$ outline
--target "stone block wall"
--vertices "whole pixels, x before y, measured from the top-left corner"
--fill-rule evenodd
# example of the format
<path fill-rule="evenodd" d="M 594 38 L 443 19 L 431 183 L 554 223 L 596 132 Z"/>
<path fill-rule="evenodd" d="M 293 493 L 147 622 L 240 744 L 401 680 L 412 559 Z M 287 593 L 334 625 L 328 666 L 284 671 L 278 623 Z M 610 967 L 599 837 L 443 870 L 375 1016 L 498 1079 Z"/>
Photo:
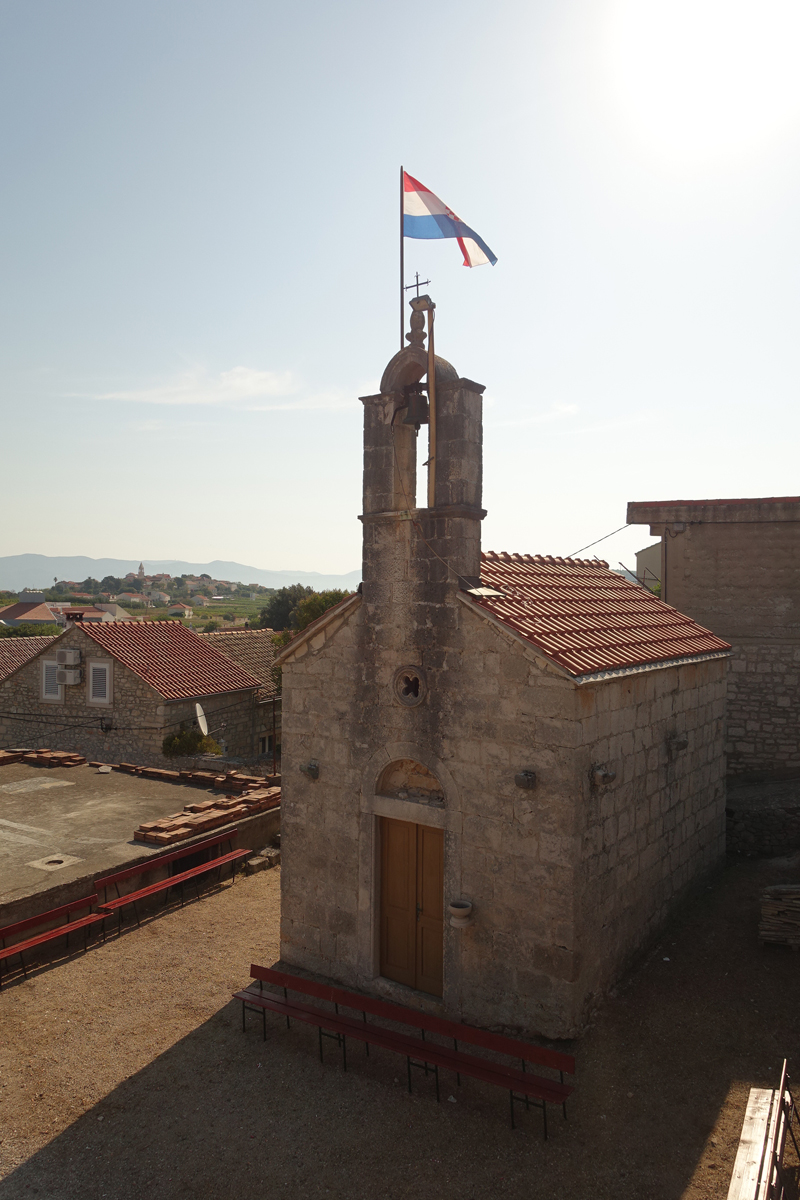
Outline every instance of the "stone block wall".
<path fill-rule="evenodd" d="M 580 760 L 582 803 L 582 872 L 581 907 L 582 979 L 588 998 L 608 985 L 639 945 L 653 936 L 688 889 L 720 862 L 725 853 L 725 782 L 724 731 L 727 659 L 718 659 L 619 677 L 603 685 L 585 685 L 579 697 L 583 712 Z M 599 781 L 592 768 L 603 764 L 617 774 L 608 785 Z"/>
<path fill-rule="evenodd" d="M 728 679 L 727 773 L 744 779 L 775 778 L 800 773 L 800 501 L 746 500 L 703 504 L 629 504 L 628 520 L 650 523 L 651 533 L 662 535 L 662 599 L 732 644 L 734 652 Z"/>
<path fill-rule="evenodd" d="M 798 714 L 800 690 L 800 642 L 773 640 L 741 639 L 734 647 L 728 686 L 728 713 L 727 740 L 728 770 L 730 775 L 768 778 L 789 775 L 800 776 L 800 718 Z"/>

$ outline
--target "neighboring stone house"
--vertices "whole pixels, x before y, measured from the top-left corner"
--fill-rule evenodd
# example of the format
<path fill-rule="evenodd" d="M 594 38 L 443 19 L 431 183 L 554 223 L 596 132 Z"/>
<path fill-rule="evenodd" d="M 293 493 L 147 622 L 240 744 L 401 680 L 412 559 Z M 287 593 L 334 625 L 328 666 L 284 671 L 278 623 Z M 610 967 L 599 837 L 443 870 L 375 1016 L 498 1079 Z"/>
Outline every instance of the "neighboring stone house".
<path fill-rule="evenodd" d="M 421 413 L 417 388 L 428 362 L 412 317 L 411 345 L 388 363 L 378 395 L 364 398 L 363 586 L 299 634 L 276 660 L 283 673 L 282 960 L 326 977 L 473 1023 L 568 1038 L 580 1030 L 594 998 L 615 980 L 632 954 L 658 930 L 672 908 L 724 855 L 725 821 L 723 731 L 727 644 L 598 561 L 480 553 L 482 386 L 459 376 L 449 363 L 437 358 L 432 507 L 417 507 L 415 411 Z M 472 903 L 471 924 L 458 929 L 445 920 L 448 903 Z"/>
<path fill-rule="evenodd" d="M 728 728 L 727 771 L 745 782 L 800 775 L 800 498 L 777 498 L 629 503 L 627 521 L 650 525 L 650 533 L 661 535 L 662 599 L 679 608 L 732 643 L 734 650 L 728 682 L 727 713 Z"/>
<path fill-rule="evenodd" d="M 193 611 L 190 606 L 182 602 L 177 602 L 168 608 L 168 615 L 172 616 L 173 615 L 188 619 L 192 617 Z"/>
<path fill-rule="evenodd" d="M 218 631 L 200 635 L 212 645 L 260 680 L 261 686 L 257 694 L 255 725 L 254 750 L 256 754 L 280 757 L 281 731 L 281 700 L 277 690 L 273 668 L 277 652 L 273 643 L 274 631 L 270 629 Z"/>
<path fill-rule="evenodd" d="M 75 624 L 0 682 L 0 748 L 18 745 L 78 750 L 89 758 L 110 762 L 126 761 L 151 765 L 160 762 L 163 737 L 195 722 L 195 702 L 201 702 L 212 734 L 233 756 L 252 754 L 256 708 L 254 700 L 261 681 L 180 623 L 164 622 Z"/>
<path fill-rule="evenodd" d="M 55 611 L 44 602 L 18 602 L 0 608 L 0 623 L 13 627 L 25 624 L 51 625 L 57 623 L 57 616 Z"/>
<path fill-rule="evenodd" d="M 641 584 L 653 591 L 658 590 L 661 579 L 661 542 L 659 541 L 636 552 L 636 577 Z"/>

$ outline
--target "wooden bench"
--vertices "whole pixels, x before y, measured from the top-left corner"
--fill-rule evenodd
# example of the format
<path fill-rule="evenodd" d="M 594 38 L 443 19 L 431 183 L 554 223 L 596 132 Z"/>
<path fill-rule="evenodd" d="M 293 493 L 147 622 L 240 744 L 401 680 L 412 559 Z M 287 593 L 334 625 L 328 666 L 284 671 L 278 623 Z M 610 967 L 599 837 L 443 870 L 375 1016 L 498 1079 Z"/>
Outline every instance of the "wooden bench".
<path fill-rule="evenodd" d="M 69 947 L 69 934 L 84 929 L 84 953 L 88 943 L 89 929 L 96 924 L 103 922 L 103 914 L 91 913 L 76 920 L 71 920 L 71 913 L 86 908 L 92 909 L 98 898 L 96 893 L 81 899 L 15 923 L 0 929 L 0 988 L 2 984 L 2 964 L 6 959 L 19 955 L 23 973 L 27 978 L 27 972 L 23 952 L 65 935 Z M 6 945 L 6 940 L 50 921 L 57 920 L 65 917 L 65 923 L 31 937 Z"/>
<path fill-rule="evenodd" d="M 225 854 L 219 853 L 222 844 L 227 841 L 230 845 L 238 830 L 234 829 L 166 854 L 151 858 L 114 874 L 94 880 L 98 892 L 103 889 L 104 899 L 97 910 L 107 917 L 116 910 L 118 919 L 118 933 L 122 928 L 122 909 L 128 905 L 133 904 L 138 926 L 140 921 L 136 902 L 162 891 L 166 893 L 172 888 L 179 887 L 181 892 L 181 906 L 184 901 L 183 887 L 189 880 L 194 883 L 198 895 L 197 878 L 213 870 L 220 869 L 227 863 L 232 863 L 232 884 L 235 879 L 237 862 L 253 854 L 251 849 L 230 850 Z M 211 850 L 217 847 L 218 854 L 207 861 L 189 869 L 172 873 L 165 878 L 142 888 L 120 895 L 119 884 L 138 875 L 147 873 L 167 865 L 172 871 L 172 864 L 197 853 Z M 116 892 L 116 897 L 108 901 L 107 893 L 112 884 Z"/>
<path fill-rule="evenodd" d="M 795 1193 L 787 1187 L 788 1182 L 783 1169 L 783 1154 L 788 1133 L 799 1156 L 800 1150 L 792 1128 L 792 1121 L 798 1119 L 796 1107 L 788 1086 L 787 1065 L 785 1059 L 778 1090 L 751 1088 L 727 1200 L 781 1200 Z"/>
<path fill-rule="evenodd" d="M 363 1042 L 368 1056 L 370 1045 L 389 1049 L 406 1057 L 408 1086 L 411 1092 L 411 1067 L 433 1072 L 439 1101 L 439 1067 L 454 1071 L 459 1085 L 462 1074 L 508 1089 L 512 1129 L 514 1125 L 514 1105 L 518 1102 L 542 1108 L 545 1139 L 547 1135 L 547 1103 L 560 1104 L 566 1119 L 566 1100 L 575 1088 L 564 1083 L 564 1073 L 574 1074 L 576 1064 L 572 1056 L 374 998 L 253 964 L 250 977 L 258 981 L 258 991 L 250 987 L 234 994 L 242 1003 L 243 1030 L 247 1011 L 261 1011 L 263 1036 L 266 1038 L 266 1011 L 272 1011 L 284 1016 L 288 1025 L 293 1018 L 318 1028 L 320 1060 L 323 1056 L 323 1036 L 330 1036 L 340 1045 L 345 1070 L 347 1037 Z M 458 1043 L 465 1043 L 507 1056 L 520 1063 L 520 1068 L 463 1052 Z M 425 1049 L 414 1036 L 367 1021 L 369 1016 L 418 1029 Z M 333 1012 L 288 997 L 289 990 L 334 1004 Z M 558 1071 L 558 1081 L 527 1071 L 526 1062 Z M 446 1037 L 452 1046 L 426 1040 L 426 1033 Z M 263 990 L 264 983 L 283 989 L 282 998 Z M 339 1012 L 340 1006 L 360 1012 L 361 1020 Z"/>

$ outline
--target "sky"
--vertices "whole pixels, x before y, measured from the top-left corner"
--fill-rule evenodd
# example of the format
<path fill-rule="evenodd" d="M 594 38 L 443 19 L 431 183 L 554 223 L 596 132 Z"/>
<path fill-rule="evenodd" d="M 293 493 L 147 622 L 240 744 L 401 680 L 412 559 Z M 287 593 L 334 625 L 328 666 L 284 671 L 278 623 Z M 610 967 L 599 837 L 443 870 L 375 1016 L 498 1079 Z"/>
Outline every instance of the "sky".
<path fill-rule="evenodd" d="M 406 241 L 406 281 L 418 270 L 437 306 L 437 352 L 485 387 L 484 549 L 573 554 L 625 524 L 626 501 L 797 495 L 800 257 L 800 10 L 794 0 L 431 0 L 276 3 L 271 0 L 70 0 L 0 4 L 0 413 L 4 447 L 0 552 L 237 561 L 274 570 L 350 571 L 360 565 L 361 408 L 399 344 L 398 175 L 401 164 L 474 227 L 499 258 L 496 266 L 465 269 L 455 241 Z M 638 525 L 590 548 L 616 567 L 654 539 Z"/>

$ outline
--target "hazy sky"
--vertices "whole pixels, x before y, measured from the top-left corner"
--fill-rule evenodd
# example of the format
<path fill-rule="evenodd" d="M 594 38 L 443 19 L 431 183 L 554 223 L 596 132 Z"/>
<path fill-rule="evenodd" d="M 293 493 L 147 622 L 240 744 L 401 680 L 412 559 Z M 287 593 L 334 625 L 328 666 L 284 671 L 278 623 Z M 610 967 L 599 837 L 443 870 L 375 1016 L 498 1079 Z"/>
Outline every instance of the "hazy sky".
<path fill-rule="evenodd" d="M 407 277 L 420 270 L 437 304 L 437 351 L 485 387 L 485 549 L 567 554 L 623 524 L 627 500 L 797 494 L 800 211 L 800 9 L 795 0 L 499 0 L 271 2 L 267 0 L 37 0 L 0 4 L 2 498 L 0 552 L 240 561 L 265 568 L 347 571 L 360 563 L 361 403 L 398 347 L 398 171 L 401 163 L 475 228 L 499 257 L 497 266 L 465 270 L 456 243 L 406 241 Z M 617 565 L 653 539 L 639 526 L 595 548 Z"/>

